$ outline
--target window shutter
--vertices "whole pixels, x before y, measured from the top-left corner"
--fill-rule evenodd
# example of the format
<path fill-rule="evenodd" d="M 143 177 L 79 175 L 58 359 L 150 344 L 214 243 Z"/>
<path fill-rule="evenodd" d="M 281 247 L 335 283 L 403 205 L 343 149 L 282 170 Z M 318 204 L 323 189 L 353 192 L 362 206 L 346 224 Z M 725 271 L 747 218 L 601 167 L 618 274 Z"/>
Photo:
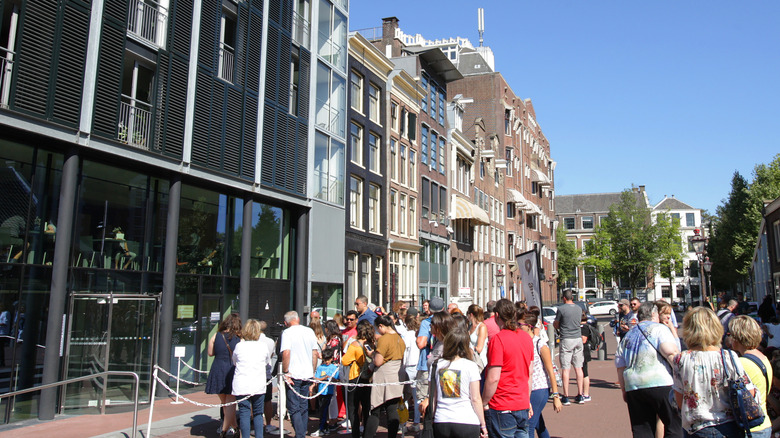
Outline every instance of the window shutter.
<path fill-rule="evenodd" d="M 225 122 L 224 159 L 224 170 L 235 175 L 239 175 L 240 171 L 242 130 L 243 120 L 243 116 L 242 93 L 233 87 L 228 87 L 227 92 L 227 101 Z"/>
<path fill-rule="evenodd" d="M 96 83 L 93 128 L 94 133 L 112 138 L 116 138 L 118 126 L 118 115 L 121 93 L 121 84 L 126 33 L 126 22 L 118 20 L 119 11 L 113 2 L 107 2 L 106 5 L 111 4 L 105 12 L 101 30 L 101 48 L 98 61 L 97 79 Z M 127 2 L 123 1 L 124 6 L 121 11 L 127 11 Z"/>
<path fill-rule="evenodd" d="M 172 51 L 186 58 L 189 58 L 192 35 L 193 0 L 173 0 L 171 11 L 171 24 L 169 27 L 169 37 L 168 41 L 172 41 Z"/>
<path fill-rule="evenodd" d="M 53 62 L 54 35 L 57 18 L 58 4 L 57 0 L 43 0 L 32 2 L 24 2 L 22 12 L 22 24 L 18 52 L 16 59 L 16 71 L 15 90 L 12 94 L 13 100 L 10 106 L 14 109 L 46 117 L 47 109 L 50 79 Z"/>
<path fill-rule="evenodd" d="M 246 93 L 244 99 L 244 109 L 245 113 L 244 124 L 244 134 L 242 138 L 243 141 L 241 159 L 241 177 L 250 180 L 254 180 L 256 156 L 256 149 L 260 145 L 256 145 L 258 108 L 258 98 L 252 94 Z"/>
<path fill-rule="evenodd" d="M 277 86 L 278 90 L 276 102 L 282 107 L 289 110 L 290 89 L 291 85 L 291 55 L 292 41 L 290 35 L 283 32 L 280 35 L 280 43 L 277 60 L 279 73 L 277 77 L 278 81 Z"/>
<path fill-rule="evenodd" d="M 209 127 L 211 122 L 210 117 L 210 108 L 212 103 L 210 75 L 200 68 L 198 68 L 195 102 L 195 109 L 192 140 L 192 161 L 197 164 L 208 165 Z"/>
<path fill-rule="evenodd" d="M 282 90 L 278 90 L 279 72 L 278 73 L 279 65 L 278 59 L 279 49 L 280 31 L 274 26 L 269 24 L 268 29 L 266 64 L 265 99 L 278 103 L 279 95 Z"/>
<path fill-rule="evenodd" d="M 299 73 L 298 96 L 298 117 L 305 120 L 308 120 L 309 114 L 309 103 L 310 81 L 310 65 L 311 53 L 304 49 L 301 49 L 299 56 Z"/>
<path fill-rule="evenodd" d="M 274 171 L 273 164 L 276 151 L 275 145 L 276 141 L 276 110 L 268 105 L 265 105 L 263 120 L 262 160 L 261 163 L 261 182 L 266 185 L 273 186 L 273 177 Z"/>
<path fill-rule="evenodd" d="M 295 170 L 296 178 L 295 193 L 304 196 L 306 196 L 308 160 L 308 125 L 304 122 L 298 122 L 297 127 L 297 151 L 295 163 Z"/>
<path fill-rule="evenodd" d="M 168 87 L 164 106 L 162 111 L 166 120 L 165 129 L 164 154 L 180 159 L 183 153 L 184 131 L 188 77 L 188 61 L 180 56 L 174 54 L 169 56 L 170 62 L 170 73 L 167 79 Z M 160 76 L 161 83 L 164 76 Z"/>
<path fill-rule="evenodd" d="M 252 37 L 248 39 L 247 43 L 246 60 L 246 77 L 245 88 L 257 92 L 259 91 L 259 76 L 261 57 L 261 49 L 262 19 L 261 15 L 252 11 L 249 17 L 249 33 Z"/>
<path fill-rule="evenodd" d="M 225 121 L 224 120 L 224 111 L 226 95 L 225 84 L 221 81 L 210 78 L 205 79 L 211 83 L 212 91 L 210 124 L 205 128 L 208 132 L 208 166 L 213 169 L 222 170 L 223 148 L 223 138 Z"/>
<path fill-rule="evenodd" d="M 212 73 L 216 71 L 216 67 L 218 52 L 218 42 L 221 14 L 221 3 L 216 0 L 202 0 L 200 38 L 200 43 L 198 53 L 198 61 L 200 65 L 208 71 Z"/>
<path fill-rule="evenodd" d="M 59 43 L 59 50 L 57 54 L 57 66 L 54 93 L 54 101 L 52 117 L 55 121 L 74 127 L 78 126 L 81 111 L 83 84 L 90 13 L 81 6 L 75 6 L 73 1 L 65 4 Z"/>

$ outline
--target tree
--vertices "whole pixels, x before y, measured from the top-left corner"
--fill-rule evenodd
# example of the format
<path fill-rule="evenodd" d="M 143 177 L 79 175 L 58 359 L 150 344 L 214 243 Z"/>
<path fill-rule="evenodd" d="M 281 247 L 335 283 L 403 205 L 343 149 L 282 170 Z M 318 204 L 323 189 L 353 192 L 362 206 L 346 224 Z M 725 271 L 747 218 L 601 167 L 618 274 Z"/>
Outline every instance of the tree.
<path fill-rule="evenodd" d="M 684 268 L 684 256 L 679 223 L 679 219 L 675 219 L 665 213 L 656 214 L 655 220 L 656 236 L 658 248 L 658 256 L 655 266 L 655 270 L 659 273 L 661 277 L 669 280 L 670 290 L 673 286 L 673 281 L 675 274 L 680 274 Z"/>
<path fill-rule="evenodd" d="M 674 250 L 670 248 L 675 240 L 671 234 L 675 228 L 669 225 L 668 220 L 663 220 L 661 225 L 651 222 L 650 211 L 632 190 L 622 192 L 620 201 L 610 207 L 610 211 L 597 230 L 582 264 L 588 266 L 594 266 L 607 281 L 611 278 L 625 279 L 633 293 L 647 277 L 649 269 L 660 266 L 660 260 L 673 258 Z M 679 241 L 679 231 L 677 231 L 676 241 Z"/>
<path fill-rule="evenodd" d="M 728 198 L 723 205 L 717 207 L 717 217 L 712 225 L 713 233 L 709 240 L 708 253 L 714 266 L 711 276 L 712 286 L 716 289 L 735 291 L 736 287 L 747 278 L 751 261 L 757 233 L 758 223 L 751 215 L 751 202 L 748 183 L 739 172 L 735 172 L 732 178 L 731 191 Z"/>
<path fill-rule="evenodd" d="M 570 280 L 572 276 L 572 272 L 576 267 L 578 262 L 577 261 L 576 247 L 574 242 L 567 239 L 567 235 L 568 233 L 565 227 L 559 225 L 556 231 L 557 261 L 557 267 L 558 271 L 557 282 L 559 289 L 565 286 L 565 283 Z"/>

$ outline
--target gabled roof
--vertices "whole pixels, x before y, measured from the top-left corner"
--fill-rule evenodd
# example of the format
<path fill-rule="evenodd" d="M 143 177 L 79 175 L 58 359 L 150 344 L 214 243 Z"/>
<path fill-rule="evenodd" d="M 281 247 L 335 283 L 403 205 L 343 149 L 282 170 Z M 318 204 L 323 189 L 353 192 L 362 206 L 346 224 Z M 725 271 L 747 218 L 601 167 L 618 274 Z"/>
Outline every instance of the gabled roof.
<path fill-rule="evenodd" d="M 608 213 L 611 206 L 620 202 L 621 196 L 621 192 L 613 193 L 584 194 L 568 195 L 556 195 L 555 202 L 556 215 L 583 213 Z M 647 207 L 645 199 L 644 192 L 632 192 L 636 198 L 639 205 Z"/>
<path fill-rule="evenodd" d="M 654 210 L 694 210 L 696 209 L 687 204 L 673 197 L 666 197 L 654 207 Z"/>

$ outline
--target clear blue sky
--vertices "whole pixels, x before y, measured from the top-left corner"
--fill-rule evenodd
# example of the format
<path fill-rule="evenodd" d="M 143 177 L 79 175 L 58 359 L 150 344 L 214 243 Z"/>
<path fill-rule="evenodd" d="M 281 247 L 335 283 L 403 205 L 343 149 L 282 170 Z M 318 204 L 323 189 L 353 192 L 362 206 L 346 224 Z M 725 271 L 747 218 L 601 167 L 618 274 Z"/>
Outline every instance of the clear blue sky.
<path fill-rule="evenodd" d="M 635 185 L 645 185 L 652 204 L 669 195 L 712 214 L 728 195 L 733 174 L 737 170 L 750 181 L 755 164 L 770 162 L 780 150 L 780 1 L 600 1 L 527 1 L 397 0 L 391 1 L 353 0 L 350 5 L 350 30 L 381 26 L 382 17 L 397 16 L 406 35 L 419 33 L 428 39 L 463 36 L 478 44 L 477 7 L 485 8 L 485 44 L 494 50 L 497 70 L 502 73 L 518 96 L 532 99 L 540 125 L 551 144 L 551 156 L 557 163 L 555 185 L 557 194 L 616 192 Z"/>

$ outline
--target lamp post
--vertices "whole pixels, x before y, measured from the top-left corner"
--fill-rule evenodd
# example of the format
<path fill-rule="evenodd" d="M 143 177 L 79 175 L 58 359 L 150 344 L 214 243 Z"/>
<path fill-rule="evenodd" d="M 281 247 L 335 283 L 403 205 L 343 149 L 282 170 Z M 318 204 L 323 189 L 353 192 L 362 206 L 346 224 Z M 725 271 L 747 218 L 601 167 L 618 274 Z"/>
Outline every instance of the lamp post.
<path fill-rule="evenodd" d="M 503 294 L 501 292 L 501 288 L 503 285 L 503 280 L 505 276 L 502 269 L 500 268 L 499 267 L 494 275 L 499 290 L 499 294 L 502 295 L 500 298 L 504 298 Z"/>
<path fill-rule="evenodd" d="M 694 231 L 694 235 L 691 239 L 691 243 L 697 256 L 698 266 L 699 264 L 700 286 L 700 304 L 704 306 L 704 291 L 705 283 L 704 285 L 703 264 L 703 258 L 706 253 L 705 247 L 706 245 L 707 239 L 700 235 L 700 231 L 697 227 Z"/>
<path fill-rule="evenodd" d="M 711 304 L 714 300 L 714 293 L 711 286 L 711 271 L 713 263 L 710 260 L 708 255 L 702 263 L 702 267 L 705 273 L 707 281 L 707 288 L 709 292 Z"/>

